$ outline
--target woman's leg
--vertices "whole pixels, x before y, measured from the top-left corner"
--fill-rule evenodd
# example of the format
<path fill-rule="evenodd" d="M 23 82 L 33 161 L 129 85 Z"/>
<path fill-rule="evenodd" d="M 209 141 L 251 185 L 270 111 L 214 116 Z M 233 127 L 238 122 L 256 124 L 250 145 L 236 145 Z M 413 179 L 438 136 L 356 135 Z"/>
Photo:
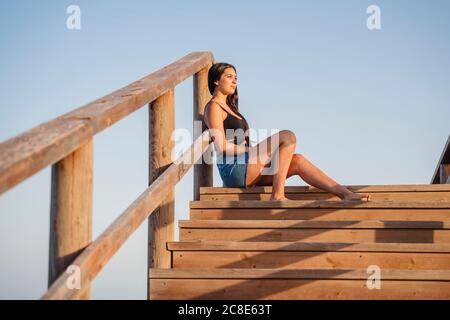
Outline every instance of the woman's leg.
<path fill-rule="evenodd" d="M 284 186 L 296 144 L 296 138 L 294 133 L 288 130 L 283 130 L 264 140 L 256 146 L 249 149 L 249 161 L 247 169 L 247 177 L 246 182 L 247 186 L 257 185 L 257 183 L 265 177 L 270 176 L 272 181 L 272 191 L 271 200 L 279 200 L 286 199 L 284 193 Z M 268 164 L 270 164 L 270 169 L 268 169 Z"/>
<path fill-rule="evenodd" d="M 365 193 L 361 194 L 355 193 L 338 183 L 328 176 L 321 170 L 309 161 L 307 158 L 300 154 L 297 154 L 293 162 L 297 173 L 304 181 L 313 186 L 326 191 L 334 194 L 340 198 L 344 200 L 370 200 L 370 195 Z"/>
<path fill-rule="evenodd" d="M 301 154 L 294 154 L 290 163 L 287 178 L 298 174 L 304 181 L 313 186 L 331 193 L 344 200 L 370 200 L 370 195 L 365 193 L 354 193 L 347 188 L 339 184 L 328 176 Z M 257 185 L 272 185 L 272 176 L 266 176 L 259 181 Z"/>

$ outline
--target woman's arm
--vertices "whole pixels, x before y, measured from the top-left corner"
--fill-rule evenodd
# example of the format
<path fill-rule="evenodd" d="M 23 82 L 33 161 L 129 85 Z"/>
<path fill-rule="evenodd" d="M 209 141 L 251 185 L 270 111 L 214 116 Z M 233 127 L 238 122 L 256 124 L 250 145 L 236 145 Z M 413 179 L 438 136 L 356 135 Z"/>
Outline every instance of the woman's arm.
<path fill-rule="evenodd" d="M 215 146 L 217 152 L 221 153 L 225 153 L 229 155 L 240 155 L 249 150 L 248 146 L 234 144 L 227 141 L 225 136 L 223 124 L 222 109 L 218 104 L 214 102 L 210 102 L 209 107 L 205 107 L 205 121 L 207 125 L 210 130 L 211 136 Z"/>

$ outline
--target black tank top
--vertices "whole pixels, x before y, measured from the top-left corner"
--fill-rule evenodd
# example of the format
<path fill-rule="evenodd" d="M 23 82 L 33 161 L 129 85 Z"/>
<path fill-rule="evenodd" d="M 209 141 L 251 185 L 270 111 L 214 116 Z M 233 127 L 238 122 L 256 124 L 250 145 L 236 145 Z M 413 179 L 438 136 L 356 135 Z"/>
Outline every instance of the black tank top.
<path fill-rule="evenodd" d="M 214 101 L 216 103 L 225 111 L 227 112 L 227 117 L 223 120 L 223 124 L 225 136 L 227 140 L 231 142 L 231 139 L 233 139 L 233 143 L 238 145 L 243 143 L 249 147 L 249 141 L 248 132 L 245 132 L 245 121 L 241 114 L 242 120 L 233 115 L 222 106 L 221 104 Z M 233 131 L 241 129 L 244 134 L 240 134 Z M 213 141 L 210 139 L 210 143 Z"/>

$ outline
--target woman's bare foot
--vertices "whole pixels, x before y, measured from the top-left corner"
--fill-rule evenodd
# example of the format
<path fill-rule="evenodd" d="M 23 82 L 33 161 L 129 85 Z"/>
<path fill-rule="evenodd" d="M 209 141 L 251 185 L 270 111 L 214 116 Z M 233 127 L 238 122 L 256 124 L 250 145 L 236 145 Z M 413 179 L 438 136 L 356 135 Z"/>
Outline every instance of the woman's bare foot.
<path fill-rule="evenodd" d="M 350 193 L 346 193 L 342 199 L 342 200 L 359 201 L 370 201 L 370 194 L 364 193 L 355 193 L 350 191 Z"/>

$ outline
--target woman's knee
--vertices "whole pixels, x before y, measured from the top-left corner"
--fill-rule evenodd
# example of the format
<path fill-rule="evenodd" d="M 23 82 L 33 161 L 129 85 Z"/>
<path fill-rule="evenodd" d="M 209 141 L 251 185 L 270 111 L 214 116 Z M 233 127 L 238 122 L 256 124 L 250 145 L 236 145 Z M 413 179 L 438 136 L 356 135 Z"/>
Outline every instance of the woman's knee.
<path fill-rule="evenodd" d="M 295 145 L 297 140 L 294 132 L 287 130 L 283 130 L 261 142 L 256 146 L 249 149 L 249 154 L 251 158 L 257 157 L 267 159 L 271 158 L 278 149 L 280 145 L 284 144 L 287 145 Z M 262 162 L 266 163 L 266 160 L 262 160 Z"/>
<path fill-rule="evenodd" d="M 302 164 L 305 159 L 305 158 L 302 154 L 294 153 L 292 159 L 292 164 L 295 168 L 299 168 L 303 165 Z"/>
<path fill-rule="evenodd" d="M 296 137 L 295 133 L 290 130 L 283 130 L 279 132 L 280 138 L 280 145 L 281 143 L 290 144 L 296 144 Z"/>
<path fill-rule="evenodd" d="M 304 155 L 299 153 L 295 153 L 293 156 L 294 161 L 301 162 L 305 159 Z"/>

